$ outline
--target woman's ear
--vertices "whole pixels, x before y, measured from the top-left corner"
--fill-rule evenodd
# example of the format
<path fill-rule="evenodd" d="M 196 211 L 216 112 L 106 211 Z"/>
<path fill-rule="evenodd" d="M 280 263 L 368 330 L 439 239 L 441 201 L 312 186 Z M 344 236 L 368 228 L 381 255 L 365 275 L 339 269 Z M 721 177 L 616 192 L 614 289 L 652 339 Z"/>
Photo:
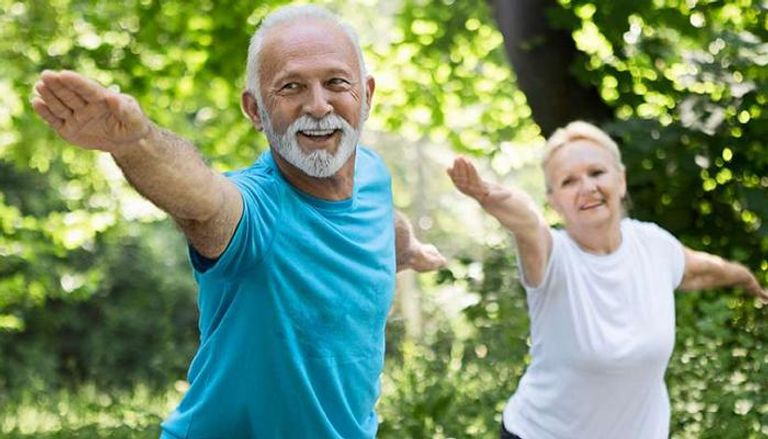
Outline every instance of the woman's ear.
<path fill-rule="evenodd" d="M 626 176 L 626 172 L 623 168 L 620 173 L 620 198 L 624 201 L 627 197 L 627 189 Z"/>

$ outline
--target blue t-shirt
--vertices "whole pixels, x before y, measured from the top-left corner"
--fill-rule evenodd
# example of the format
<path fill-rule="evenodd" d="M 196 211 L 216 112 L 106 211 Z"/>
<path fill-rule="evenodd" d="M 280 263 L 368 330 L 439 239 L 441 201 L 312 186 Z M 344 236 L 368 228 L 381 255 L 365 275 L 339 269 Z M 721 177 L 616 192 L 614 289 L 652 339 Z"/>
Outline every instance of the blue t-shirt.
<path fill-rule="evenodd" d="M 253 167 L 228 175 L 241 191 L 244 205 L 242 218 L 225 252 L 209 267 L 193 250 L 191 257 L 199 286 L 200 346 L 188 372 L 189 389 L 178 407 L 162 425 L 163 437 L 194 438 L 374 438 L 378 427 L 374 407 L 379 395 L 379 378 L 383 366 L 386 318 L 393 298 L 395 266 L 394 226 L 390 176 L 380 158 L 368 149 L 357 148 L 353 197 L 340 201 L 326 201 L 295 190 L 281 175 L 270 153 L 264 153 Z"/>

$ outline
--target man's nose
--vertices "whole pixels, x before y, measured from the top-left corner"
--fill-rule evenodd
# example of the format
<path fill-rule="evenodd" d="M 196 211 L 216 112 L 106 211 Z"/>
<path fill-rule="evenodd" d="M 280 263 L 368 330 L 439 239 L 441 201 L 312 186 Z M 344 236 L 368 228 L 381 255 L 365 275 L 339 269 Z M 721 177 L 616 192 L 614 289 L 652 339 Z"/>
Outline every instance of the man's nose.
<path fill-rule="evenodd" d="M 304 113 L 307 114 L 316 119 L 320 119 L 333 111 L 333 107 L 330 102 L 327 92 L 321 85 L 317 84 L 309 88 L 307 99 L 304 106 Z"/>

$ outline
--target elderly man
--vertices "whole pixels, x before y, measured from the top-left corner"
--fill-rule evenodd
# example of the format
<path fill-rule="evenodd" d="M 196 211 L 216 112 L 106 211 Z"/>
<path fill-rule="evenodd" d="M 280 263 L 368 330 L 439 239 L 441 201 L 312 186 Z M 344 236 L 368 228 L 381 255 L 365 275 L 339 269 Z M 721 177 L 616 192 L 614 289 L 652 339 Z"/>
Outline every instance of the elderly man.
<path fill-rule="evenodd" d="M 132 185 L 143 195 L 171 215 L 189 240 L 191 260 L 199 287 L 201 344 L 189 370 L 190 388 L 178 407 L 162 425 L 164 438 L 306 437 L 327 438 L 371 438 L 377 431 L 376 403 L 384 354 L 384 328 L 393 293 L 395 268 L 435 269 L 445 262 L 435 248 L 413 239 L 408 222 L 393 213 L 389 175 L 377 154 L 356 145 L 373 96 L 375 82 L 367 73 L 355 33 L 326 10 L 310 6 L 283 8 L 266 18 L 248 48 L 247 89 L 242 95 L 242 108 L 257 129 L 264 129 L 271 147 L 252 167 L 223 176 L 208 168 L 190 143 L 152 124 L 132 97 L 111 91 L 73 72 L 44 72 L 36 86 L 35 110 L 66 140 L 81 147 L 110 152 Z"/>

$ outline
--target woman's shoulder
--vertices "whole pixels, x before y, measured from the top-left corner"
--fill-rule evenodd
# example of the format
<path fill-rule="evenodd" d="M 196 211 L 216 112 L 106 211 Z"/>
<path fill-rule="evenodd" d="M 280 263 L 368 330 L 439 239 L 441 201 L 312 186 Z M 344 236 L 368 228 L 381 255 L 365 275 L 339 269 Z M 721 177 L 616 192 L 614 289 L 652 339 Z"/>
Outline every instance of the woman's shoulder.
<path fill-rule="evenodd" d="M 676 243 L 678 242 L 677 238 L 661 226 L 653 222 L 639 220 L 631 218 L 626 218 L 621 221 L 622 233 L 635 235 L 643 242 L 650 242 L 660 240 L 667 242 L 673 241 Z"/>

